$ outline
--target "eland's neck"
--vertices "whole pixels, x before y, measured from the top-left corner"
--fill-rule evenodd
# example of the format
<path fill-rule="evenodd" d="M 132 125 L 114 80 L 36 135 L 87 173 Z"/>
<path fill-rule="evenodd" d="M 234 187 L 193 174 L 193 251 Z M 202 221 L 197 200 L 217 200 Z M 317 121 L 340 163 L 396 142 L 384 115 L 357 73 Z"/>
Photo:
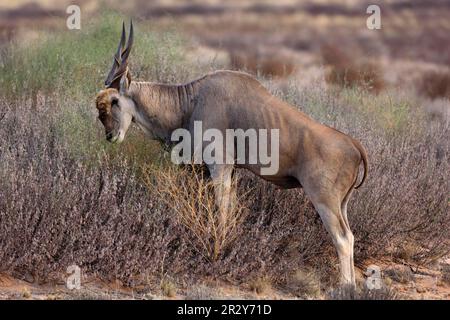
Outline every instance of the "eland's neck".
<path fill-rule="evenodd" d="M 185 127 L 187 121 L 192 113 L 195 93 L 195 84 L 191 83 L 180 85 L 170 85 L 145 82 L 131 82 L 128 95 L 135 102 L 135 109 L 134 120 L 138 126 L 142 128 L 146 133 L 154 138 L 160 139 L 169 142 L 172 132 L 177 129 Z"/>

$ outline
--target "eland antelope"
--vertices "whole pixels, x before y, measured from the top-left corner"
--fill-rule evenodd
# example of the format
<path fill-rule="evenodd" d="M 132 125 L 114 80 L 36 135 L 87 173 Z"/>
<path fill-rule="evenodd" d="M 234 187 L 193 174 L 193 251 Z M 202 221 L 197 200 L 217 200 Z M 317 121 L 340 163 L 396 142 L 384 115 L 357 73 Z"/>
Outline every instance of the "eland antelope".
<path fill-rule="evenodd" d="M 108 142 L 119 142 L 123 140 L 130 125 L 134 123 L 144 131 L 148 137 L 170 143 L 172 133 L 177 129 L 183 128 L 192 132 L 195 121 L 201 121 L 204 128 L 214 128 L 224 132 L 228 129 L 279 129 L 279 166 L 276 174 L 262 175 L 259 170 L 262 164 L 242 164 L 238 165 L 213 163 L 207 165 L 215 187 L 216 200 L 220 210 L 226 210 L 233 198 L 231 179 L 233 169 L 238 166 L 246 169 L 282 188 L 303 188 L 321 218 L 326 229 L 331 237 L 339 258 L 342 284 L 355 285 L 353 254 L 354 239 L 347 217 L 347 204 L 354 189 L 362 185 L 367 175 L 368 163 L 366 152 L 359 142 L 345 134 L 315 121 L 294 107 L 272 95 L 263 85 L 250 75 L 234 71 L 217 71 L 187 83 L 173 85 L 132 81 L 128 65 L 128 60 L 133 43 L 133 26 L 131 22 L 128 40 L 125 47 L 126 33 L 123 25 L 121 38 L 113 60 L 113 64 L 105 82 L 105 88 L 99 92 L 96 98 L 96 105 Z M 360 163 L 364 165 L 364 174 L 360 182 L 357 186 Z"/>

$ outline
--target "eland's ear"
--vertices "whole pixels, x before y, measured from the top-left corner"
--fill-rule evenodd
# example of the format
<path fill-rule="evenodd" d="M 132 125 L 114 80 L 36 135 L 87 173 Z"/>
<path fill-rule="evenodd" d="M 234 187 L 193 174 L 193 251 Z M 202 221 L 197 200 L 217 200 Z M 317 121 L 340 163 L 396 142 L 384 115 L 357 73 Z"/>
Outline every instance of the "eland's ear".
<path fill-rule="evenodd" d="M 119 89 L 119 93 L 122 95 L 126 94 L 128 91 L 130 82 L 129 79 L 130 79 L 128 75 L 129 72 L 127 71 L 126 73 L 121 76 Z"/>

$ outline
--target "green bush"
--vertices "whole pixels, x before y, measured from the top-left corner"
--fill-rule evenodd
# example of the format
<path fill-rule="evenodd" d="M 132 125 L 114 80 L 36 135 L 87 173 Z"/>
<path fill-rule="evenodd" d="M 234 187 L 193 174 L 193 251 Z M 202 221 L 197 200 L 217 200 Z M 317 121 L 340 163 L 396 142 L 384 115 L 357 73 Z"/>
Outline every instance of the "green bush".
<path fill-rule="evenodd" d="M 112 59 L 120 37 L 122 23 L 122 18 L 115 13 L 109 12 L 79 31 L 65 31 L 48 34 L 41 34 L 38 40 L 26 44 L 17 43 L 6 49 L 1 56 L 0 71 L 0 89 L 3 94 L 15 97 L 26 94 L 65 92 L 78 99 L 82 96 L 92 97 L 103 85 L 104 80 L 112 63 Z M 184 41 L 172 31 L 163 35 L 140 29 L 139 23 L 135 23 L 135 42 L 130 62 L 132 73 L 150 80 L 159 80 L 163 78 L 171 80 L 184 80 L 182 69 L 186 71 L 186 62 L 183 58 L 181 47 Z"/>

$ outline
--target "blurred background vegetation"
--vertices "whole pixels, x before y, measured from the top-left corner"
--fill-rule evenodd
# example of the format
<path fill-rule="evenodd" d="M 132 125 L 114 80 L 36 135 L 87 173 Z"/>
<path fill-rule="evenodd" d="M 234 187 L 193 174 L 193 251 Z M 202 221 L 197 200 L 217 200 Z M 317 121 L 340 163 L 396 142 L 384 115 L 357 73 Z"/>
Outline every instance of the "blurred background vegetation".
<path fill-rule="evenodd" d="M 333 249 L 312 207 L 301 191 L 281 191 L 242 172 L 238 184 L 243 194 L 253 194 L 243 200 L 247 214 L 231 243 L 211 262 L 195 247 L 196 239 L 189 227 L 181 223 L 175 206 L 168 206 L 164 194 L 151 192 L 147 181 L 169 166 L 166 154 L 157 143 L 149 141 L 135 128 L 121 146 L 107 144 L 94 105 L 95 94 L 101 89 L 119 39 L 121 24 L 132 17 L 136 24 L 136 40 L 130 60 L 133 79 L 171 83 L 184 82 L 216 69 L 235 69 L 252 73 L 273 93 L 321 122 L 334 127 L 360 140 L 368 150 L 371 167 L 368 182 L 355 195 L 350 205 L 350 220 L 356 239 L 356 263 L 363 269 L 367 259 L 385 257 L 419 265 L 439 262 L 449 253 L 450 135 L 450 43 L 447 39 L 450 29 L 450 5 L 445 1 L 409 1 L 395 0 L 381 3 L 382 30 L 366 29 L 367 1 L 299 1 L 285 0 L 272 4 L 268 1 L 126 1 L 69 1 L 81 7 L 81 30 L 67 30 L 65 9 L 70 2 L 48 0 L 36 1 L 14 0 L 0 4 L 0 269 L 21 278 L 49 279 L 72 263 L 77 263 L 90 273 L 105 279 L 117 279 L 130 286 L 153 286 L 157 283 L 194 283 L 204 277 L 265 286 L 266 281 L 299 297 L 336 283 L 337 268 Z M 172 184 L 187 178 L 164 173 L 158 183 Z M 304 289 L 305 275 L 311 275 L 315 282 L 310 289 Z"/>

